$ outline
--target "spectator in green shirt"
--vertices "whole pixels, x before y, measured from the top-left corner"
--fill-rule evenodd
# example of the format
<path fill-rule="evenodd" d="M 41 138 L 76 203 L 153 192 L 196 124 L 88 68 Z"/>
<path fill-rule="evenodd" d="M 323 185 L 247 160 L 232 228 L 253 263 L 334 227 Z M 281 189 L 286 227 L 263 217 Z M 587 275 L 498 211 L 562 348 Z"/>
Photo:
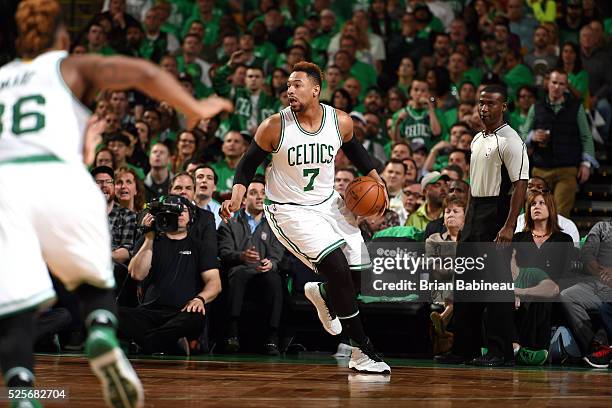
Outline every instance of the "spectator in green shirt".
<path fill-rule="evenodd" d="M 447 182 L 451 179 L 446 175 L 441 175 L 439 172 L 435 171 L 425 175 L 421 181 L 421 185 L 425 198 L 425 202 L 413 213 L 408 217 L 405 226 L 412 226 L 422 231 L 424 231 L 428 223 L 442 216 L 443 207 L 443 203 L 448 191 Z"/>
<path fill-rule="evenodd" d="M 218 37 L 221 30 L 221 25 L 220 25 L 223 14 L 222 10 L 215 7 L 215 0 L 199 0 L 194 4 L 191 18 L 184 23 L 183 30 L 183 35 L 187 34 L 192 21 L 199 20 L 204 23 L 205 31 L 202 41 L 205 46 L 213 46 L 218 41 Z"/>
<path fill-rule="evenodd" d="M 334 57 L 334 62 L 340 69 L 343 78 L 345 79 L 349 76 L 356 78 L 359 82 L 361 86 L 360 98 L 365 97 L 365 90 L 369 88 L 377 83 L 377 75 L 372 65 L 366 64 L 356 59 L 357 45 L 356 39 L 352 36 L 344 35 L 340 40 L 340 49 Z"/>
<path fill-rule="evenodd" d="M 528 113 L 536 100 L 537 91 L 534 87 L 528 86 L 523 86 L 518 89 L 517 95 L 517 99 L 514 110 L 509 114 L 510 124 L 513 129 L 521 129 L 524 125 L 527 119 Z"/>
<path fill-rule="evenodd" d="M 225 157 L 222 160 L 211 165 L 218 177 L 217 187 L 217 191 L 219 194 L 230 193 L 232 189 L 235 172 L 237 166 L 244 153 L 245 153 L 249 143 L 240 132 L 233 130 L 225 135 L 222 147 L 222 151 Z"/>
<path fill-rule="evenodd" d="M 505 66 L 503 77 L 503 80 L 506 84 L 508 88 L 508 97 L 509 101 L 515 101 L 518 88 L 525 85 L 534 86 L 534 78 L 529 68 L 522 63 L 520 54 L 516 51 L 509 49 L 504 56 Z"/>
<path fill-rule="evenodd" d="M 591 132 L 582 103 L 566 92 L 568 83 L 567 74 L 558 68 L 551 72 L 548 88 L 548 94 L 545 100 L 538 102 L 530 109 L 525 123 L 522 130 L 522 136 L 533 149 L 532 161 L 534 166 L 533 175 L 541 177 L 552 187 L 556 204 L 560 213 L 568 218 L 573 207 L 577 188 L 577 181 L 584 184 L 590 176 L 590 169 L 592 165 L 597 165 L 594 155 L 594 146 Z"/>
<path fill-rule="evenodd" d="M 183 40 L 181 54 L 177 57 L 178 69 L 181 73 L 188 73 L 194 79 L 195 83 L 196 97 L 201 98 L 205 97 L 211 94 L 210 89 L 212 85 L 209 75 L 210 64 L 199 57 L 202 49 L 202 43 L 201 38 L 194 34 L 187 34 Z"/>
<path fill-rule="evenodd" d="M 237 51 L 232 55 L 228 64 L 219 68 L 214 79 L 214 88 L 217 94 L 224 97 L 232 99 L 234 103 L 234 112 L 232 115 L 232 130 L 246 130 L 254 134 L 258 126 L 264 119 L 272 114 L 276 112 L 277 99 L 264 92 L 264 74 L 262 69 L 254 66 L 246 69 L 245 87 L 232 87 L 228 79 L 237 65 L 243 62 L 245 55 L 242 51 Z"/>
<path fill-rule="evenodd" d="M 91 53 L 105 55 L 113 55 L 117 53 L 113 48 L 108 45 L 107 40 L 107 35 L 103 28 L 101 24 L 97 22 L 93 22 L 89 27 L 87 34 L 87 53 Z"/>
<path fill-rule="evenodd" d="M 435 107 L 433 97 L 432 99 L 427 81 L 420 79 L 415 79 L 412 85 L 410 95 L 410 100 L 407 106 L 399 111 L 394 116 L 394 120 L 393 141 L 396 142 L 403 139 L 409 143 L 418 142 L 422 143 L 426 146 L 428 150 L 443 137 L 442 114 Z"/>
<path fill-rule="evenodd" d="M 571 42 L 567 42 L 562 46 L 560 56 L 557 64 L 557 68 L 561 68 L 568 74 L 569 84 L 568 88 L 577 99 L 582 100 L 585 105 L 587 103 L 589 96 L 589 76 L 582 66 L 582 61 L 580 55 L 580 50 L 577 44 Z"/>

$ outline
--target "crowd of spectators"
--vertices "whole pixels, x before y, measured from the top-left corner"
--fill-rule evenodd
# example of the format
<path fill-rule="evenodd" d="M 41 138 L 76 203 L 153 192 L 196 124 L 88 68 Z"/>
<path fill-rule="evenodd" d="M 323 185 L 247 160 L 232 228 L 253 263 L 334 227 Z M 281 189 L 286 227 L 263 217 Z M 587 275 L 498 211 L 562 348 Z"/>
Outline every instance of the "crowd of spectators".
<path fill-rule="evenodd" d="M 513 261 L 517 290 L 516 342 L 518 362 L 541 363 L 541 356 L 527 353 L 547 349 L 554 314 L 552 304 L 539 302 L 537 298 L 561 298 L 564 311 L 562 322 L 573 332 L 583 356 L 600 363 L 611 355 L 607 340 L 590 320 L 595 310 L 610 330 L 610 294 L 612 282 L 609 221 L 597 224 L 586 237 L 583 282 L 568 283 L 560 278 L 567 262 L 546 263 L 546 242 L 566 242 L 579 249 L 580 239 L 570 215 L 580 183 L 585 183 L 598 166 L 594 147 L 608 142 L 612 117 L 611 95 L 612 21 L 601 8 L 603 2 L 588 0 L 407 0 L 335 1 L 107 0 L 102 11 L 74 38 L 71 54 L 129 55 L 147 59 L 173 74 L 197 99 L 216 94 L 233 100 L 235 112 L 201 121 L 195 129 L 187 129 L 184 117 L 163 101 L 154 101 L 135 91 L 104 91 L 96 99 L 92 121 L 103 137 L 91 172 L 107 199 L 114 261 L 130 269 L 127 278 L 143 282 L 138 288 L 142 307 L 160 306 L 162 311 L 142 313 L 151 325 L 137 324 L 134 311 L 124 310 L 131 327 L 123 331 L 147 351 L 169 351 L 179 338 L 196 339 L 204 324 L 201 320 L 189 321 L 189 330 L 180 330 L 171 314 L 204 313 L 222 286 L 227 295 L 226 349 L 239 350 L 239 324 L 246 290 L 265 292 L 268 303 L 265 351 L 271 355 L 279 352 L 279 328 L 287 282 L 281 266 L 289 256 L 272 234 L 262 213 L 265 180 L 259 177 L 248 188 L 244 209 L 227 225 L 218 216 L 219 203 L 230 193 L 235 169 L 262 120 L 288 106 L 286 82 L 293 65 L 303 60 L 317 62 L 325 74 L 321 101 L 351 114 L 356 137 L 377 162 L 390 196 L 390 209 L 382 216 L 359 220 L 363 236 L 367 242 L 389 227 L 407 226 L 414 241 L 426 242 L 430 252 L 441 242 L 457 242 L 469 197 L 471 141 L 483 127 L 479 115 L 479 92 L 484 85 L 501 84 L 508 88 L 507 122 L 520 134 L 528 147 L 531 169 L 525 213 L 517 224 L 515 241 L 535 243 L 530 253 L 517 252 Z M 193 205 L 178 237 L 150 238 L 138 233 L 146 203 L 169 194 L 183 197 Z M 172 246 L 177 253 L 193 252 L 194 280 L 173 287 L 162 273 L 183 258 L 152 257 L 151 272 L 143 266 L 142 257 L 157 246 Z M 452 324 L 452 293 L 432 293 L 435 351 L 447 351 Z M 336 156 L 336 189 L 341 193 L 358 174 L 341 150 Z M 208 248 L 191 251 L 192 239 Z M 183 239 L 189 230 L 190 245 L 171 242 Z M 161 289 L 179 290 L 187 292 L 159 295 Z M 188 297 L 200 293 L 201 301 Z M 159 297 L 149 302 L 152 291 Z"/>

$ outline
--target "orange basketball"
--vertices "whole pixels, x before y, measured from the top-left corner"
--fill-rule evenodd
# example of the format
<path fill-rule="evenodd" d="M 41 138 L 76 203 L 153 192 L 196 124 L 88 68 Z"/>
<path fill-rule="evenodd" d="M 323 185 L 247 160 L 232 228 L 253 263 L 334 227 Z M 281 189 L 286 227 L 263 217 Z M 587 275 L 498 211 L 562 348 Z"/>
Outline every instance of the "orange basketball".
<path fill-rule="evenodd" d="M 385 194 L 384 187 L 371 177 L 367 176 L 363 176 L 355 179 L 347 186 L 344 199 L 347 206 L 354 215 L 359 216 L 369 216 L 377 214 L 385 205 Z"/>

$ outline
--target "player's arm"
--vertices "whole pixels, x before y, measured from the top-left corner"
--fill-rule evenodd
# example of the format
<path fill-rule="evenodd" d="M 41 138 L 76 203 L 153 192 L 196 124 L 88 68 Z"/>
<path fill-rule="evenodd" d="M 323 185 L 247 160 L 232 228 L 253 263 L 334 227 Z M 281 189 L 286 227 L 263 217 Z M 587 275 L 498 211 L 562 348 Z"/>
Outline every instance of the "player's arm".
<path fill-rule="evenodd" d="M 178 82 L 172 75 L 150 62 L 140 59 L 118 56 L 106 57 L 95 55 L 85 55 L 76 57 L 68 57 L 61 64 L 61 74 L 65 81 L 76 96 L 85 101 L 92 100 L 100 89 L 136 89 L 156 100 L 164 100 L 187 116 L 189 129 L 194 127 L 201 118 L 211 118 L 223 111 L 231 111 L 233 107 L 230 101 L 216 97 L 212 97 L 199 101 L 195 100 Z"/>
<path fill-rule="evenodd" d="M 281 122 L 280 114 L 276 114 L 269 117 L 260 124 L 253 141 L 237 165 L 234 180 L 231 199 L 223 202 L 220 212 L 220 216 L 226 221 L 231 217 L 233 212 L 239 210 L 248 186 L 252 180 L 258 166 L 264 161 L 268 154 L 274 151 L 280 142 Z"/>
<path fill-rule="evenodd" d="M 357 168 L 361 173 L 373 178 L 383 186 L 386 193 L 386 186 L 384 182 L 378 173 L 375 167 L 375 162 L 370 155 L 365 149 L 362 144 L 357 141 L 353 134 L 353 126 L 352 119 L 344 112 L 336 109 L 339 127 L 343 143 L 341 147 L 347 157 Z M 389 206 L 389 200 L 387 194 L 386 195 L 386 204 L 381 211 L 381 216 Z"/>

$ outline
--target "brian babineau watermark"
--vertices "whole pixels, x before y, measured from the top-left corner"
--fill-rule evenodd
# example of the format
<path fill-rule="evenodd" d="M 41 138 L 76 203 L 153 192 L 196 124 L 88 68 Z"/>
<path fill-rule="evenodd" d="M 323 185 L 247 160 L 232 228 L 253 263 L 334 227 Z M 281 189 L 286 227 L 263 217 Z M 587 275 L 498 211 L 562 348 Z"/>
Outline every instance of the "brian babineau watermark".
<path fill-rule="evenodd" d="M 367 247 L 372 265 L 371 269 L 363 272 L 361 289 L 363 295 L 383 298 L 388 297 L 395 299 L 405 297 L 414 301 L 425 302 L 454 298 L 455 301 L 497 301 L 502 302 L 513 301 L 516 282 L 512 267 L 513 257 L 513 248 L 500 246 L 494 243 L 418 242 L 394 243 L 382 242 L 370 242 Z"/>

